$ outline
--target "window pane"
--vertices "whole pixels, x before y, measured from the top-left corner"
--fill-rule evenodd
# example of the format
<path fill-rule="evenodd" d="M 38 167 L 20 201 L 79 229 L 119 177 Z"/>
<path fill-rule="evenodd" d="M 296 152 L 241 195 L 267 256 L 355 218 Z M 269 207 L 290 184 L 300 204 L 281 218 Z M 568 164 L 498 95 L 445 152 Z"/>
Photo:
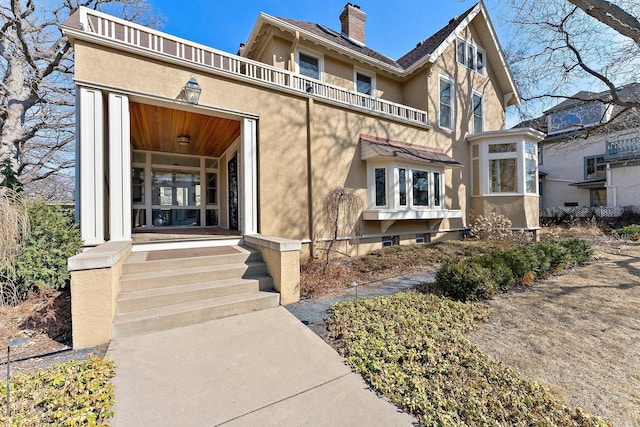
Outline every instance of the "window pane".
<path fill-rule="evenodd" d="M 465 42 L 461 40 L 457 40 L 457 62 L 463 64 L 465 64 Z"/>
<path fill-rule="evenodd" d="M 153 153 L 152 156 L 152 163 L 157 164 L 170 165 L 175 166 L 200 167 L 200 158 L 195 156 L 191 156 L 187 157 L 183 156 L 174 156 L 170 154 L 157 154 Z"/>
<path fill-rule="evenodd" d="M 302 53 L 299 53 L 299 64 L 300 74 L 309 77 L 316 79 L 320 79 L 319 63 L 319 59 Z"/>
<path fill-rule="evenodd" d="M 386 169 L 382 168 L 375 168 L 375 190 L 376 206 L 386 206 Z"/>
<path fill-rule="evenodd" d="M 516 152 L 516 144 L 514 143 L 508 143 L 506 144 L 490 144 L 489 146 L 489 150 L 488 150 L 490 154 L 495 153 L 499 153 Z"/>
<path fill-rule="evenodd" d="M 593 207 L 606 206 L 607 202 L 606 189 L 592 189 L 590 190 L 591 206 Z"/>
<path fill-rule="evenodd" d="M 531 157 L 526 158 L 526 193 L 536 194 L 537 170 L 537 162 L 535 158 Z"/>
<path fill-rule="evenodd" d="M 406 174 L 406 170 L 400 167 L 399 172 L 399 205 L 402 206 L 406 206 L 407 204 Z"/>
<path fill-rule="evenodd" d="M 218 211 L 217 209 L 209 209 L 207 210 L 206 211 L 206 225 L 209 226 L 219 226 Z"/>
<path fill-rule="evenodd" d="M 478 158 L 479 156 L 479 144 L 478 146 L 477 144 L 472 146 L 472 157 L 474 158 Z"/>
<path fill-rule="evenodd" d="M 452 123 L 451 116 L 452 118 L 451 95 L 451 84 L 449 81 L 440 79 L 440 126 L 445 128 L 452 129 Z"/>
<path fill-rule="evenodd" d="M 198 226 L 200 222 L 200 209 L 152 209 L 153 227 L 178 226 Z"/>
<path fill-rule="evenodd" d="M 134 208 L 132 211 L 132 226 L 135 230 L 135 228 L 145 227 L 146 225 L 146 210 L 144 209 L 138 209 Z"/>
<path fill-rule="evenodd" d="M 601 179 L 606 177 L 606 164 L 603 156 L 599 157 L 586 158 L 586 168 L 585 179 Z"/>
<path fill-rule="evenodd" d="M 412 171 L 413 187 L 413 206 L 429 206 L 429 187 L 428 172 L 424 171 Z"/>
<path fill-rule="evenodd" d="M 482 100 L 482 96 L 474 94 L 473 97 L 473 105 L 474 125 L 473 129 L 474 133 L 478 133 L 483 131 L 483 123 Z"/>
<path fill-rule="evenodd" d="M 477 57 L 476 68 L 477 72 L 481 74 L 484 74 L 484 55 L 482 52 L 478 51 L 477 54 L 476 59 Z"/>
<path fill-rule="evenodd" d="M 475 59 L 474 47 L 472 45 L 468 45 L 467 58 L 467 67 L 471 69 L 475 69 L 474 63 Z"/>
<path fill-rule="evenodd" d="M 440 173 L 434 172 L 433 176 L 434 184 L 434 205 L 437 206 L 441 206 L 440 182 Z"/>
<path fill-rule="evenodd" d="M 206 204 L 217 204 L 217 173 L 206 173 L 207 181 L 207 187 L 206 200 Z"/>
<path fill-rule="evenodd" d="M 369 95 L 373 94 L 372 93 L 372 78 L 368 76 L 358 73 L 357 72 L 357 77 L 356 86 L 357 92 Z"/>
<path fill-rule="evenodd" d="M 145 203 L 144 192 L 144 169 L 138 168 L 134 168 L 132 172 L 132 201 L 134 204 L 139 203 Z"/>
<path fill-rule="evenodd" d="M 200 206 L 200 174 L 183 172 L 153 171 L 152 176 L 152 202 L 154 205 L 171 206 Z"/>
<path fill-rule="evenodd" d="M 508 159 L 494 159 L 490 160 L 490 193 L 511 192 L 516 192 L 517 174 L 516 158 L 510 158 Z"/>

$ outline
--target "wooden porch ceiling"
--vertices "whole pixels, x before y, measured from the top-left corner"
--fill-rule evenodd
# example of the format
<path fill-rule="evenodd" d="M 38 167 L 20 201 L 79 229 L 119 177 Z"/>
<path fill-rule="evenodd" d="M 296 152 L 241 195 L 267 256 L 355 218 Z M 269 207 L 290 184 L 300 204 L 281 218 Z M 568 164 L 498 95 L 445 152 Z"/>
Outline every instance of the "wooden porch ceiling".
<path fill-rule="evenodd" d="M 135 149 L 215 157 L 220 157 L 224 152 L 240 135 L 240 122 L 233 120 L 178 110 L 133 102 L 130 105 L 131 127 L 131 143 Z M 190 136 L 190 145 L 178 145 L 177 136 Z"/>

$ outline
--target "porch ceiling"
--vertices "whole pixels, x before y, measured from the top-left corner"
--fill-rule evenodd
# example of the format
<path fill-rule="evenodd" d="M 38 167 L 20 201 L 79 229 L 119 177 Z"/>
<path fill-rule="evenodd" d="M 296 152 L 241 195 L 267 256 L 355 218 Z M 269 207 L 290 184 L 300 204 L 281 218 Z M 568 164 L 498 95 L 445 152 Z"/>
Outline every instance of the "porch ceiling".
<path fill-rule="evenodd" d="M 233 120 L 178 110 L 133 102 L 130 104 L 131 126 L 131 143 L 135 149 L 215 157 L 220 157 L 224 152 L 240 135 L 240 122 Z M 190 136 L 190 145 L 178 145 L 177 136 Z"/>

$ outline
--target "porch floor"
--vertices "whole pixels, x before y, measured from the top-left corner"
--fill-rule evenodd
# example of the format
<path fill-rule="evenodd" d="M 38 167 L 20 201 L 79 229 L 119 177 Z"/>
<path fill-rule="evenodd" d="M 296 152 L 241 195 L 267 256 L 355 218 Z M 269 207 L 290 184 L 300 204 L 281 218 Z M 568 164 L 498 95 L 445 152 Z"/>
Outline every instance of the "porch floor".
<path fill-rule="evenodd" d="M 235 238 L 240 237 L 241 233 L 236 230 L 231 230 L 218 227 L 194 228 L 185 229 L 133 231 L 132 235 L 133 245 L 137 244 L 153 242 L 183 241 L 188 240 L 209 240 Z"/>

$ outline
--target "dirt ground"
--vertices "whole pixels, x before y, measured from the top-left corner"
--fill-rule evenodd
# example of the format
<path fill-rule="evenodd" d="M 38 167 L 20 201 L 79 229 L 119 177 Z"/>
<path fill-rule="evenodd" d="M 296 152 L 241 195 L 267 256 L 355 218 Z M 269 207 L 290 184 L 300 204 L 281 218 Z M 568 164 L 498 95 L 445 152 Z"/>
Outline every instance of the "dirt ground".
<path fill-rule="evenodd" d="M 561 275 L 549 278 L 524 291 L 516 291 L 497 297 L 488 303 L 492 312 L 489 322 L 481 326 L 470 338 L 487 354 L 511 366 L 525 375 L 546 385 L 572 405 L 581 407 L 608 420 L 615 426 L 640 426 L 640 317 L 637 312 L 640 305 L 640 244 L 610 241 L 595 246 L 595 258 L 590 264 Z"/>

